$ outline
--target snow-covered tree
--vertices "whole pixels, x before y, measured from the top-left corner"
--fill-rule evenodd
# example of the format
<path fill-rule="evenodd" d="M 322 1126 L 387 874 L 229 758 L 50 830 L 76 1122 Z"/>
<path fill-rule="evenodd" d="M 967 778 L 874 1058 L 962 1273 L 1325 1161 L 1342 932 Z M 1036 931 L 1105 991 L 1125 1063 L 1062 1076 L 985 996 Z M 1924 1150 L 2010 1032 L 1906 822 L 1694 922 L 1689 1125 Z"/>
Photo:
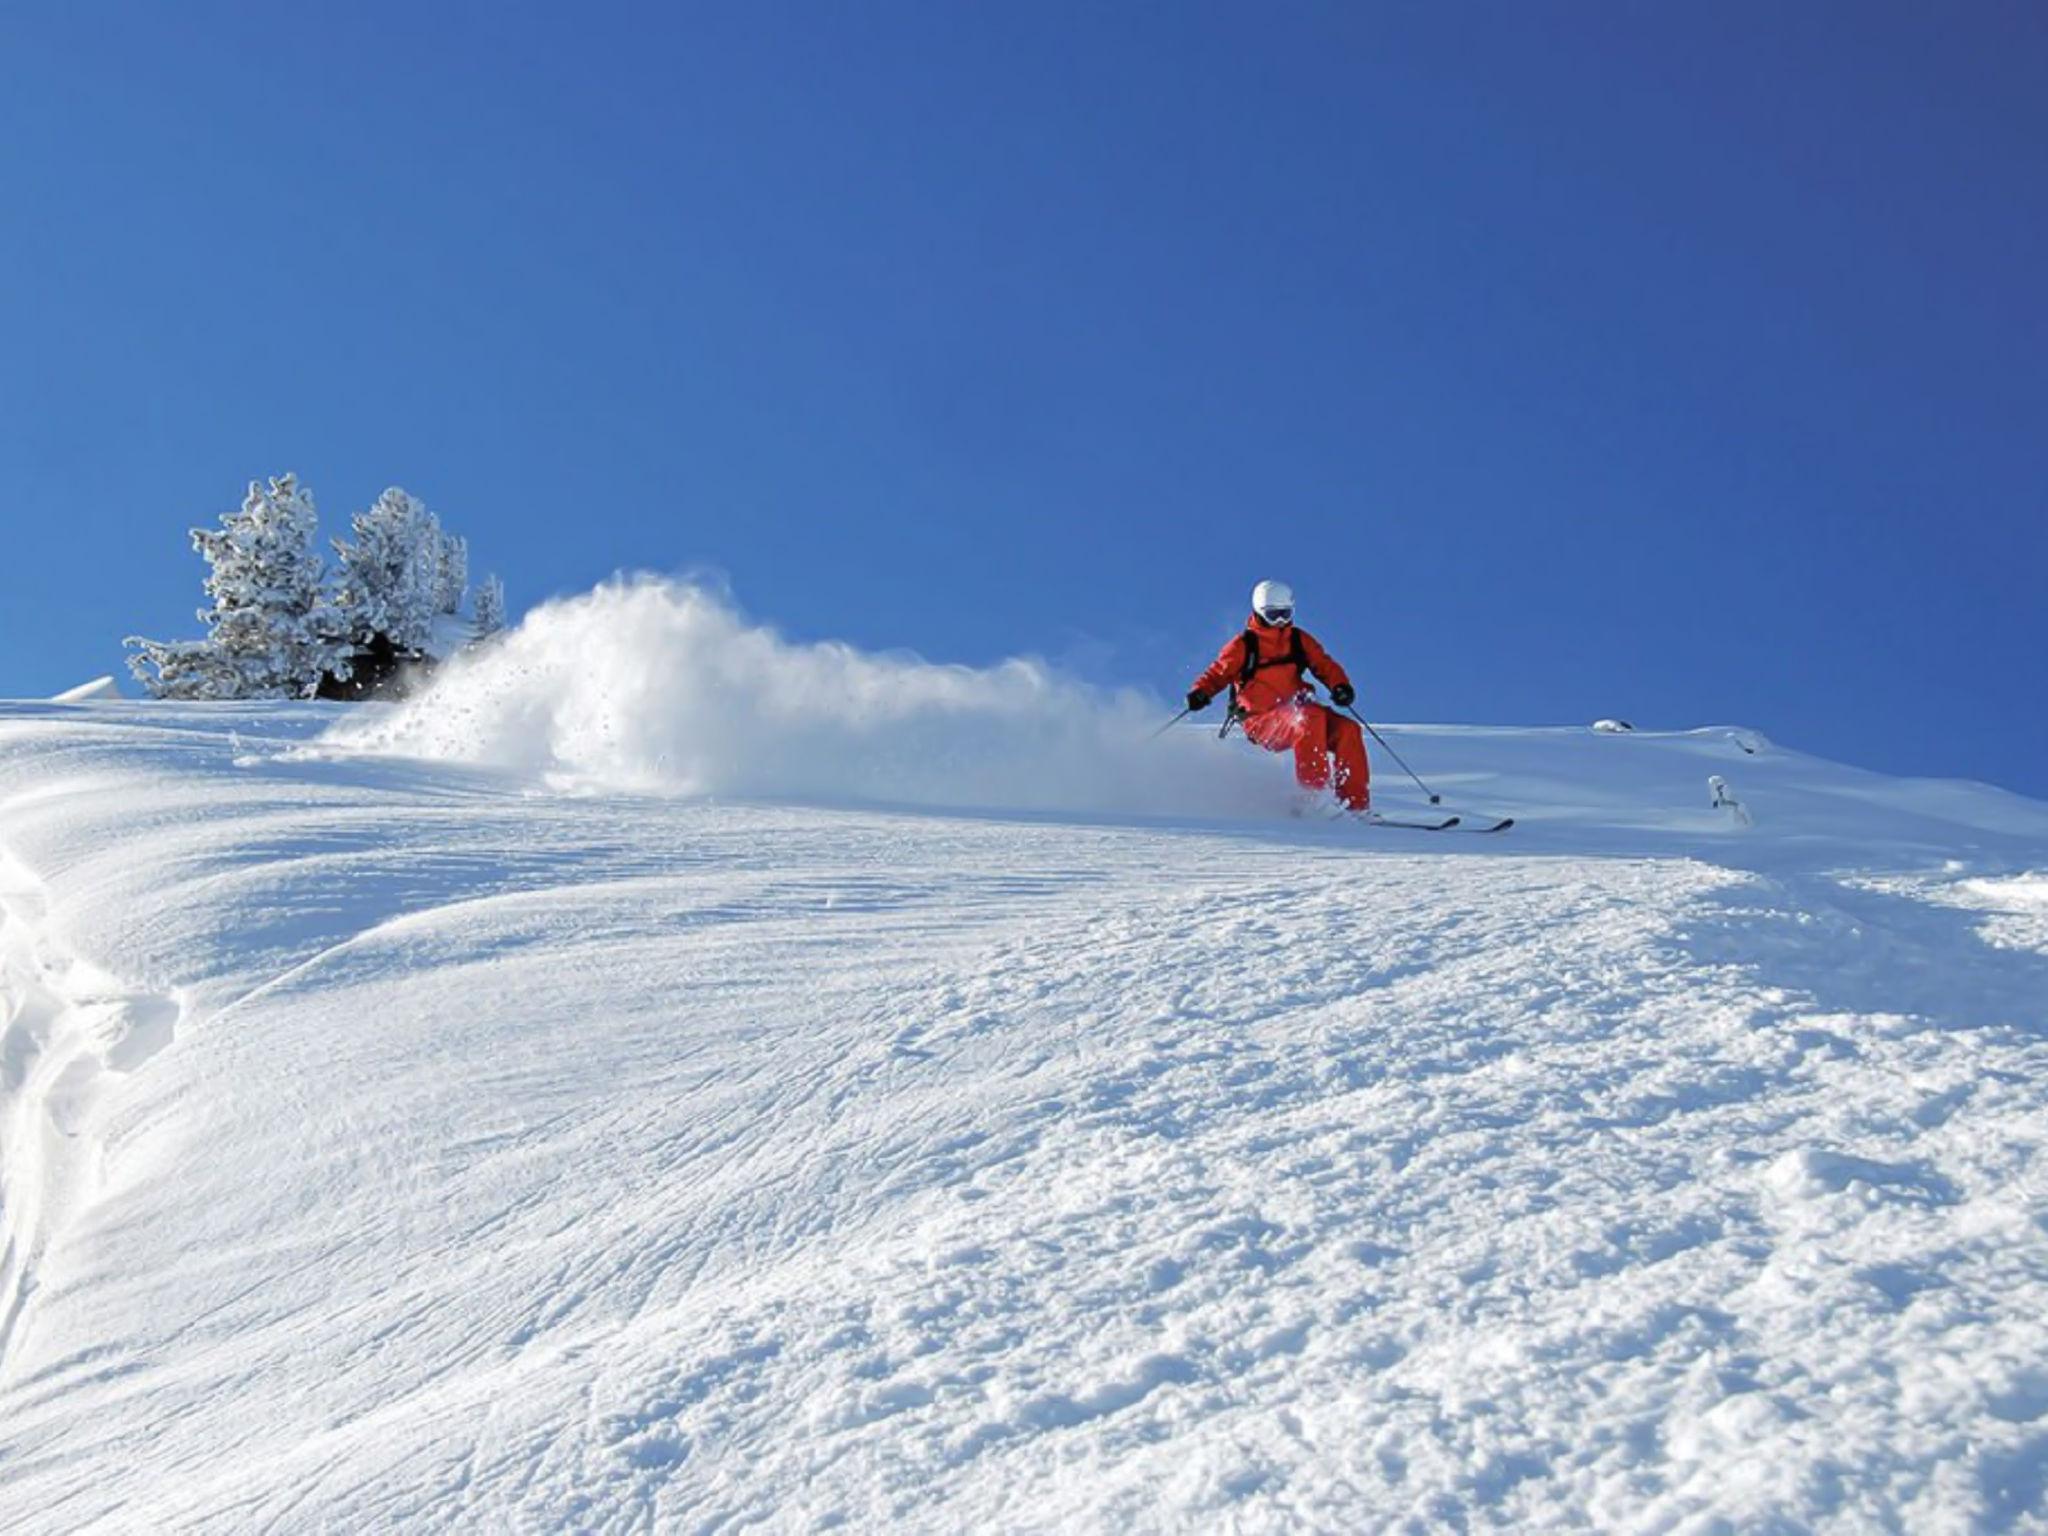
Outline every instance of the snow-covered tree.
<path fill-rule="evenodd" d="M 162 641 L 130 636 L 123 643 L 138 650 L 126 660 L 133 675 L 155 697 L 173 699 L 225 699 L 238 697 L 239 675 L 210 640 Z"/>
<path fill-rule="evenodd" d="M 468 551 L 466 538 L 444 533 L 441 538 L 438 559 L 435 601 L 437 614 L 457 615 L 468 592 Z"/>
<path fill-rule="evenodd" d="M 311 492 L 288 473 L 262 486 L 252 481 L 240 511 L 223 514 L 219 530 L 192 529 L 193 544 L 212 569 L 204 586 L 214 605 L 197 612 L 210 631 L 204 640 L 163 642 L 132 636 L 126 643 L 139 649 L 129 665 L 139 680 L 159 697 L 198 699 L 308 697 L 339 656 L 336 628 L 322 591 L 323 565 L 313 546 L 318 519 Z"/>
<path fill-rule="evenodd" d="M 496 575 L 488 575 L 476 589 L 474 600 L 474 628 L 477 639 L 481 640 L 502 630 L 506 620 L 505 597 L 503 583 Z"/>
<path fill-rule="evenodd" d="M 443 540 L 438 521 L 423 503 L 399 487 L 388 488 L 371 508 L 351 519 L 354 542 L 334 540 L 338 563 L 334 602 L 346 640 L 356 648 L 366 647 L 380 635 L 398 653 L 420 652 L 430 640 L 442 567 Z"/>

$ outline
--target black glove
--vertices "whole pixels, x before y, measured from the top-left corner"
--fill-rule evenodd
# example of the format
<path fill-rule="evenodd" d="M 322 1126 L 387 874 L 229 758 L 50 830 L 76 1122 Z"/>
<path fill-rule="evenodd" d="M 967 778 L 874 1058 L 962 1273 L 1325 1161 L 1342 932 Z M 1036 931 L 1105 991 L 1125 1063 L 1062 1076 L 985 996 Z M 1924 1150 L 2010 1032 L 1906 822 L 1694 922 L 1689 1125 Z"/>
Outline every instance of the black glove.
<path fill-rule="evenodd" d="M 1354 701 L 1356 696 L 1353 687 L 1348 683 L 1342 683 L 1337 685 L 1330 690 L 1330 696 L 1333 703 L 1340 708 L 1349 707 Z"/>
<path fill-rule="evenodd" d="M 1199 689 L 1191 689 L 1186 696 L 1186 704 L 1189 712 L 1199 712 L 1206 708 L 1210 701 L 1210 696 Z"/>

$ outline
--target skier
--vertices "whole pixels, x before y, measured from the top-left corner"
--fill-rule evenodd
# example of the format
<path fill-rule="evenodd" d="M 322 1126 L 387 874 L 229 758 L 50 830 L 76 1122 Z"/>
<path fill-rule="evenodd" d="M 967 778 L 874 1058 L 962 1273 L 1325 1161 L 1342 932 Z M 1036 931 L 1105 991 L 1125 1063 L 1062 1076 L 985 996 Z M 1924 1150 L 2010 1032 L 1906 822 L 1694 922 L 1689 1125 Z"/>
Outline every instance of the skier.
<path fill-rule="evenodd" d="M 1200 712 L 1222 689 L 1231 689 L 1231 711 L 1250 740 L 1270 751 L 1294 750 L 1297 782 L 1306 789 L 1320 792 L 1332 786 L 1331 756 L 1335 757 L 1334 789 L 1342 804 L 1352 813 L 1370 813 L 1369 765 L 1359 724 L 1314 700 L 1305 673 L 1324 683 L 1335 706 L 1348 707 L 1356 696 L 1347 674 L 1312 636 L 1294 625 L 1294 596 L 1286 583 L 1265 579 L 1252 592 L 1252 614 L 1243 633 L 1231 639 L 1186 694 L 1189 711 Z"/>

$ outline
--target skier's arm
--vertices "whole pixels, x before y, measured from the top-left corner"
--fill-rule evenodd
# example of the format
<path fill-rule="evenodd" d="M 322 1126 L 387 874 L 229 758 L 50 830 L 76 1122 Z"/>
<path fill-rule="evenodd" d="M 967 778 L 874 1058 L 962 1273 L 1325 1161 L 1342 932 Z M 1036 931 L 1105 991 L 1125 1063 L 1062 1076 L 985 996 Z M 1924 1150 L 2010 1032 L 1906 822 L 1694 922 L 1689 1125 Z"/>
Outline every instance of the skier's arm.
<path fill-rule="evenodd" d="M 1327 688 L 1333 690 L 1340 686 L 1350 686 L 1349 676 L 1314 636 L 1302 630 L 1300 636 L 1309 671 Z"/>
<path fill-rule="evenodd" d="M 1347 673 L 1312 635 L 1302 630 L 1300 637 L 1309 671 L 1330 691 L 1335 699 L 1342 689 L 1341 703 L 1348 703 L 1355 695 Z"/>
<path fill-rule="evenodd" d="M 1215 660 L 1195 681 L 1191 691 L 1213 699 L 1242 674 L 1244 636 L 1239 634 L 1226 643 Z"/>

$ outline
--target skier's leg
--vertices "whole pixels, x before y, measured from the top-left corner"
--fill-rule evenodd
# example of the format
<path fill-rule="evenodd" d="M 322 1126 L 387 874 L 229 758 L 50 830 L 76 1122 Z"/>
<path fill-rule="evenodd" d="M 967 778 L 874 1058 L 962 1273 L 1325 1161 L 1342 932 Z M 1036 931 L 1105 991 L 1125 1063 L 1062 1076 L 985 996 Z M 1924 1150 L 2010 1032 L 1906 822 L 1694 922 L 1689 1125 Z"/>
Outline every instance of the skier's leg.
<path fill-rule="evenodd" d="M 1329 734 L 1320 716 L 1329 713 L 1317 705 L 1296 705 L 1291 708 L 1297 722 L 1294 741 L 1297 782 L 1306 789 L 1321 791 L 1330 785 Z"/>
<path fill-rule="evenodd" d="M 1293 750 L 1298 723 L 1291 708 L 1281 707 L 1245 716 L 1240 725 L 1247 739 L 1269 751 L 1282 752 Z"/>
<path fill-rule="evenodd" d="M 1365 811 L 1370 805 L 1370 769 L 1362 731 L 1355 722 L 1333 711 L 1326 710 L 1328 744 L 1336 759 L 1335 781 L 1337 794 L 1347 807 L 1354 811 Z"/>
<path fill-rule="evenodd" d="M 1297 781 L 1307 788 L 1319 790 L 1327 787 L 1329 781 L 1325 730 L 1303 705 L 1290 703 L 1247 718 L 1243 727 L 1247 738 L 1270 751 L 1281 752 L 1292 750 L 1295 754 Z"/>

